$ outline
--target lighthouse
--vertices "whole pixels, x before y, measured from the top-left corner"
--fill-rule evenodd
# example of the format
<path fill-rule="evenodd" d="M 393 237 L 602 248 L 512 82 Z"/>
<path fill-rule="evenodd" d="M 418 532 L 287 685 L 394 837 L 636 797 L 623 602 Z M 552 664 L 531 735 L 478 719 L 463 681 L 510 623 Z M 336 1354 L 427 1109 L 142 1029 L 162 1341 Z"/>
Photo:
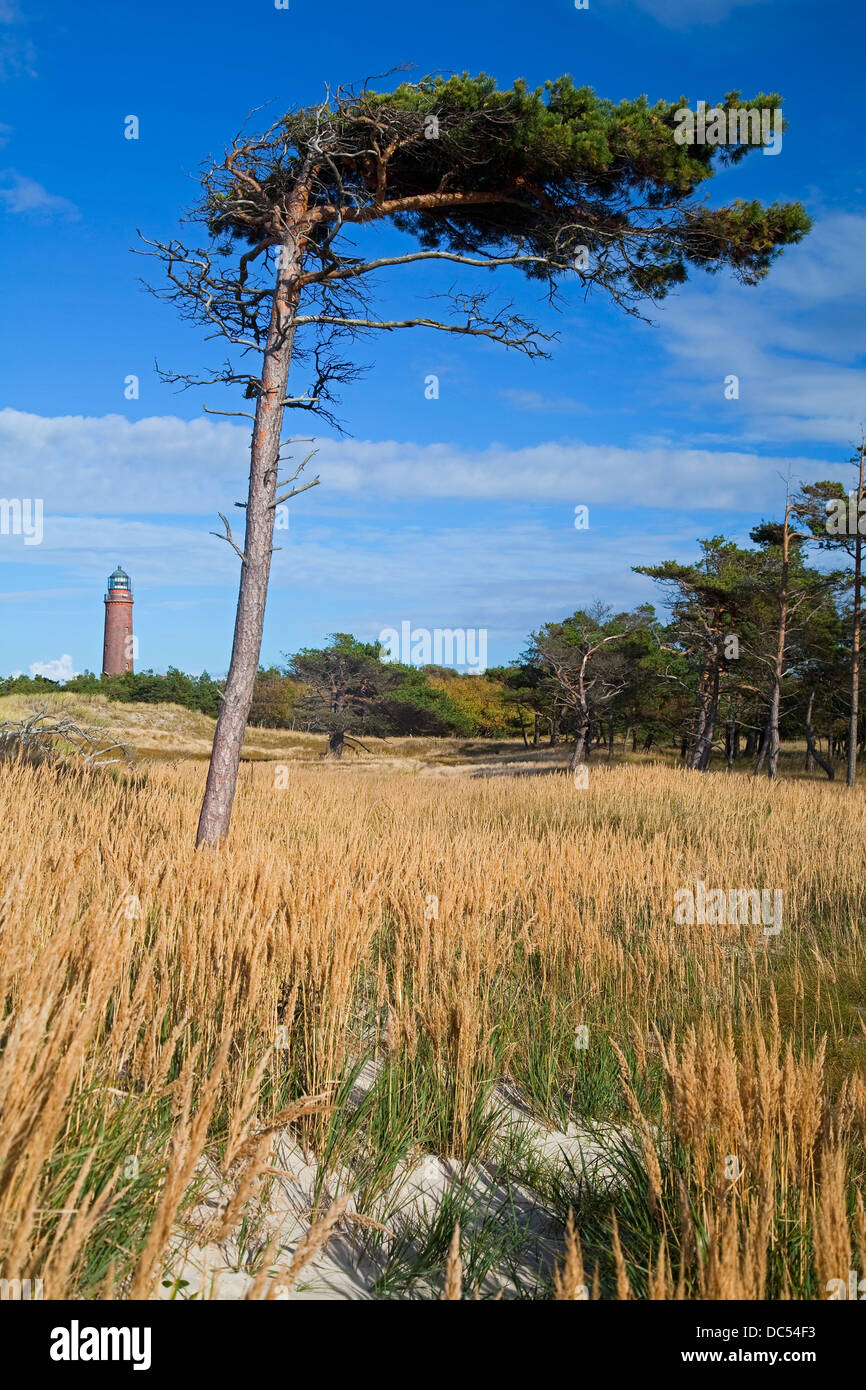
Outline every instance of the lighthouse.
<path fill-rule="evenodd" d="M 108 579 L 105 603 L 104 645 L 102 675 L 118 675 L 133 671 L 134 641 L 132 627 L 132 611 L 133 599 L 131 581 L 127 573 L 118 565 Z"/>

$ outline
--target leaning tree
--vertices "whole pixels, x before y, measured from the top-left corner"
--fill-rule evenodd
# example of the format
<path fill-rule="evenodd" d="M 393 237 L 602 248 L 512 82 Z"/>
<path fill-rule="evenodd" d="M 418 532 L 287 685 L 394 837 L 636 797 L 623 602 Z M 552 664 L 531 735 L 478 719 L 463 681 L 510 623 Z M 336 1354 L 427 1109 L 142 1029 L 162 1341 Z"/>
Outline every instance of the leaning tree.
<path fill-rule="evenodd" d="M 492 78 L 463 75 L 400 84 L 392 92 L 339 90 L 318 105 L 292 111 L 261 135 L 240 134 L 223 157 L 201 172 L 202 197 L 187 219 L 202 226 L 201 245 L 144 240 L 165 267 L 166 283 L 156 289 L 236 351 L 221 369 L 201 375 L 169 374 L 185 384 L 238 383 L 254 406 L 244 540 L 238 544 L 224 515 L 224 537 L 240 556 L 241 571 L 232 656 L 215 735 L 196 843 L 219 844 L 228 832 L 244 732 L 260 653 L 276 506 L 319 481 L 298 482 L 305 460 L 281 480 L 283 411 L 304 410 L 333 424 L 334 387 L 359 373 L 350 343 L 370 333 L 415 327 L 492 340 L 532 356 L 544 355 L 549 338 L 507 304 L 498 304 L 476 287 L 452 287 L 443 316 L 380 317 L 371 310 L 370 277 L 426 260 L 482 269 L 514 267 L 554 296 L 563 279 L 600 292 L 634 315 L 686 279 L 689 267 L 728 268 L 745 284 L 759 281 L 781 248 L 802 238 L 810 223 L 801 205 L 735 201 L 714 209 L 694 196 L 718 163 L 736 163 L 754 146 L 677 143 L 676 113 L 687 101 L 650 103 L 643 97 L 614 104 L 563 77 L 532 91 L 522 81 L 500 92 Z M 365 229 L 387 220 L 403 236 L 387 256 L 365 250 Z M 289 393 L 292 360 L 310 379 Z M 760 96 L 750 106 L 777 108 L 781 98 Z M 739 107 L 739 93 L 729 93 L 722 109 Z"/>
<path fill-rule="evenodd" d="M 855 456 L 848 461 L 858 465 L 858 487 L 847 495 L 841 483 L 825 480 L 803 486 L 798 502 L 798 509 L 821 548 L 832 552 L 847 551 L 853 561 L 850 662 L 850 692 L 846 780 L 849 787 L 855 785 L 858 762 L 863 571 L 863 537 L 866 532 L 866 521 L 863 516 L 863 506 L 866 495 L 866 438 L 861 437 Z"/>
<path fill-rule="evenodd" d="M 687 734 L 690 746 L 688 766 L 693 770 L 707 771 L 712 753 L 720 712 L 725 695 L 743 694 L 755 688 L 743 685 L 739 670 L 739 657 L 729 645 L 732 636 L 739 641 L 752 632 L 755 589 L 751 578 L 753 553 L 720 535 L 698 542 L 702 553 L 699 560 L 687 565 L 672 560 L 649 566 L 633 566 L 634 571 L 648 576 L 664 587 L 673 619 L 661 648 L 674 659 L 665 674 L 668 680 L 694 693 L 695 702 Z"/>

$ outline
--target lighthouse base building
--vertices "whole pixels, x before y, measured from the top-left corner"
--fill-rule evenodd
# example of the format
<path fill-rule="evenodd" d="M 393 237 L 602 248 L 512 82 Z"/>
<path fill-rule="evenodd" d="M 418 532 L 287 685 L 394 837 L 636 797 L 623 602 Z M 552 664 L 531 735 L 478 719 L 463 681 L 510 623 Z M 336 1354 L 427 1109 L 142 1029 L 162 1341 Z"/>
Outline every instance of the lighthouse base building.
<path fill-rule="evenodd" d="M 102 675 L 119 675 L 133 671 L 133 663 L 135 640 L 133 635 L 132 616 L 133 598 L 130 577 L 119 565 L 109 577 L 105 602 L 104 645 Z"/>

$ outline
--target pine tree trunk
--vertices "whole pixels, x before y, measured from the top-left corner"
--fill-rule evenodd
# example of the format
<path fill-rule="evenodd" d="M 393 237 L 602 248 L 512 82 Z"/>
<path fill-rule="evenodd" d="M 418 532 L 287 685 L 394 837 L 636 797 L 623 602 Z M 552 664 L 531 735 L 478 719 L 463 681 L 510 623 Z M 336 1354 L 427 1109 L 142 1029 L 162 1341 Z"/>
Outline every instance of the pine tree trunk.
<path fill-rule="evenodd" d="M 217 723 L 196 840 L 197 846 L 220 844 L 228 834 L 237 781 L 240 757 L 259 661 L 272 550 L 279 449 L 286 392 L 294 338 L 293 320 L 298 298 L 296 280 L 300 263 L 295 236 L 289 231 L 282 246 L 251 442 L 251 457 L 244 545 L 231 661 Z M 303 188 L 287 209 L 286 221 L 295 228 L 305 209 L 307 194 Z"/>
<path fill-rule="evenodd" d="M 345 735 L 342 729 L 332 730 L 329 736 L 328 751 L 328 756 L 333 757 L 338 759 L 342 757 L 344 746 Z"/>
<path fill-rule="evenodd" d="M 779 680 L 775 680 L 771 700 L 768 726 L 767 751 L 767 769 L 768 777 L 772 780 L 776 779 L 778 767 L 778 759 L 780 747 L 779 726 L 781 688 Z"/>
<path fill-rule="evenodd" d="M 766 758 L 769 742 L 768 729 L 764 728 L 759 735 L 758 750 L 758 755 L 753 775 L 757 776 L 763 768 Z"/>
<path fill-rule="evenodd" d="M 733 771 L 734 767 L 735 751 L 737 734 L 736 733 L 736 722 L 734 718 L 730 717 L 727 722 L 726 731 L 726 762 L 728 771 Z"/>
<path fill-rule="evenodd" d="M 822 768 L 829 780 L 834 780 L 835 775 L 832 762 L 825 760 L 819 752 L 812 725 L 812 712 L 815 692 L 812 688 L 808 702 L 805 719 L 805 734 L 807 746 L 808 756 Z M 807 765 L 807 771 L 811 769 Z"/>
<path fill-rule="evenodd" d="M 705 771 L 709 763 L 711 754 L 719 703 L 720 669 L 717 660 L 714 656 L 712 673 L 708 673 L 710 682 L 703 698 L 698 732 L 689 765 L 692 770 Z"/>
<path fill-rule="evenodd" d="M 529 748 L 522 708 L 518 702 L 517 707 L 524 747 Z"/>
<path fill-rule="evenodd" d="M 578 730 L 570 766 L 572 771 L 588 761 L 590 748 L 591 722 L 589 718 L 578 711 Z"/>
<path fill-rule="evenodd" d="M 789 552 L 790 537 L 789 526 L 790 506 L 786 504 L 782 542 L 782 564 L 779 597 L 779 623 L 776 656 L 773 671 L 773 680 L 765 745 L 762 756 L 766 753 L 768 777 L 773 781 L 777 776 L 780 745 L 780 713 L 782 680 L 784 671 L 787 637 L 788 606 Z"/>

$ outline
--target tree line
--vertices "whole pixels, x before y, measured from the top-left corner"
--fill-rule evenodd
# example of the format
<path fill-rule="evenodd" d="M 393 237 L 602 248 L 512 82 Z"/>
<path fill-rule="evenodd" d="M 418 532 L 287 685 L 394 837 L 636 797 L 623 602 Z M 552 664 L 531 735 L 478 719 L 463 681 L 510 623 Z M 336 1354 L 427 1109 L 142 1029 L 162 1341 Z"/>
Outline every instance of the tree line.
<path fill-rule="evenodd" d="M 531 633 L 520 659 L 479 676 L 381 662 L 378 647 L 345 634 L 334 635 L 328 647 L 286 656 L 286 667 L 259 674 L 252 714 L 264 723 L 282 700 L 287 701 L 293 723 L 329 734 L 329 750 L 339 757 L 347 740 L 386 734 L 461 734 L 479 737 L 521 737 L 526 747 L 571 740 L 573 768 L 601 752 L 611 758 L 618 739 L 631 751 L 673 747 L 687 768 L 703 772 L 714 758 L 729 767 L 751 763 L 754 773 L 777 777 L 782 740 L 802 742 L 805 768 L 835 778 L 837 760 L 844 758 L 847 783 L 853 785 L 863 739 L 859 721 L 859 678 L 861 655 L 862 524 L 866 532 L 863 446 L 852 461 L 858 468 L 857 487 L 848 494 L 840 482 L 810 482 L 786 497 L 782 516 L 753 526 L 748 547 L 722 535 L 699 541 L 697 557 L 685 564 L 673 560 L 633 568 L 657 584 L 666 612 L 661 618 L 651 604 L 616 612 L 602 600 Z"/>
<path fill-rule="evenodd" d="M 751 529 L 749 547 L 721 535 L 699 541 L 694 560 L 633 567 L 658 585 L 666 613 L 661 617 L 650 603 L 619 612 L 601 600 L 532 632 L 519 659 L 476 676 L 437 666 L 418 667 L 383 660 L 379 645 L 339 632 L 322 648 L 306 648 L 257 673 L 249 719 L 252 725 L 324 733 L 331 757 L 370 738 L 398 736 L 520 738 L 526 748 L 570 742 L 573 768 L 599 755 L 611 758 L 617 745 L 630 752 L 673 749 L 688 768 L 704 772 L 714 759 L 730 768 L 751 763 L 754 773 L 777 777 L 782 741 L 802 743 L 805 768 L 834 779 L 840 758 L 852 786 L 863 741 L 859 718 L 859 679 L 861 656 L 862 523 L 866 531 L 863 447 L 855 456 L 858 483 L 848 494 L 841 483 L 824 481 L 804 485 L 787 499 L 780 519 L 762 521 Z M 194 678 L 171 667 L 165 676 L 149 672 L 98 678 L 89 671 L 65 683 L 64 690 L 106 694 L 114 700 L 171 701 L 216 717 L 224 686 L 206 673 Z M 43 693 L 60 685 L 45 678 L 16 676 L 0 682 L 0 693 Z"/>
<path fill-rule="evenodd" d="M 833 780 L 836 759 L 844 755 L 847 783 L 853 785 L 863 740 L 859 722 L 859 679 L 861 656 L 862 527 L 866 532 L 863 444 L 852 461 L 858 468 L 858 486 L 848 494 L 841 483 L 821 480 L 787 496 L 782 517 L 753 526 L 748 548 L 720 535 L 699 542 L 700 555 L 688 565 L 672 561 L 633 569 L 652 578 L 663 593 L 670 619 L 659 621 L 651 605 L 616 614 L 602 603 L 534 633 L 521 668 L 533 686 L 553 741 L 564 731 L 574 733 L 573 767 L 584 762 L 600 741 L 611 755 L 618 730 L 647 750 L 664 740 L 673 740 L 688 768 L 704 772 L 715 755 L 732 768 L 741 759 L 754 759 L 753 772 L 777 777 L 782 738 L 803 740 L 806 770 L 820 769 Z M 815 565 L 819 552 L 829 564 Z"/>
<path fill-rule="evenodd" d="M 87 695 L 102 694 L 114 702 L 173 703 L 217 718 L 223 683 L 214 679 L 205 670 L 200 676 L 190 675 L 170 666 L 164 675 L 150 670 L 101 677 L 87 670 L 63 683 L 40 675 L 30 676 L 19 674 L 0 679 L 0 695 L 22 694 L 37 697 L 60 690 Z"/>

